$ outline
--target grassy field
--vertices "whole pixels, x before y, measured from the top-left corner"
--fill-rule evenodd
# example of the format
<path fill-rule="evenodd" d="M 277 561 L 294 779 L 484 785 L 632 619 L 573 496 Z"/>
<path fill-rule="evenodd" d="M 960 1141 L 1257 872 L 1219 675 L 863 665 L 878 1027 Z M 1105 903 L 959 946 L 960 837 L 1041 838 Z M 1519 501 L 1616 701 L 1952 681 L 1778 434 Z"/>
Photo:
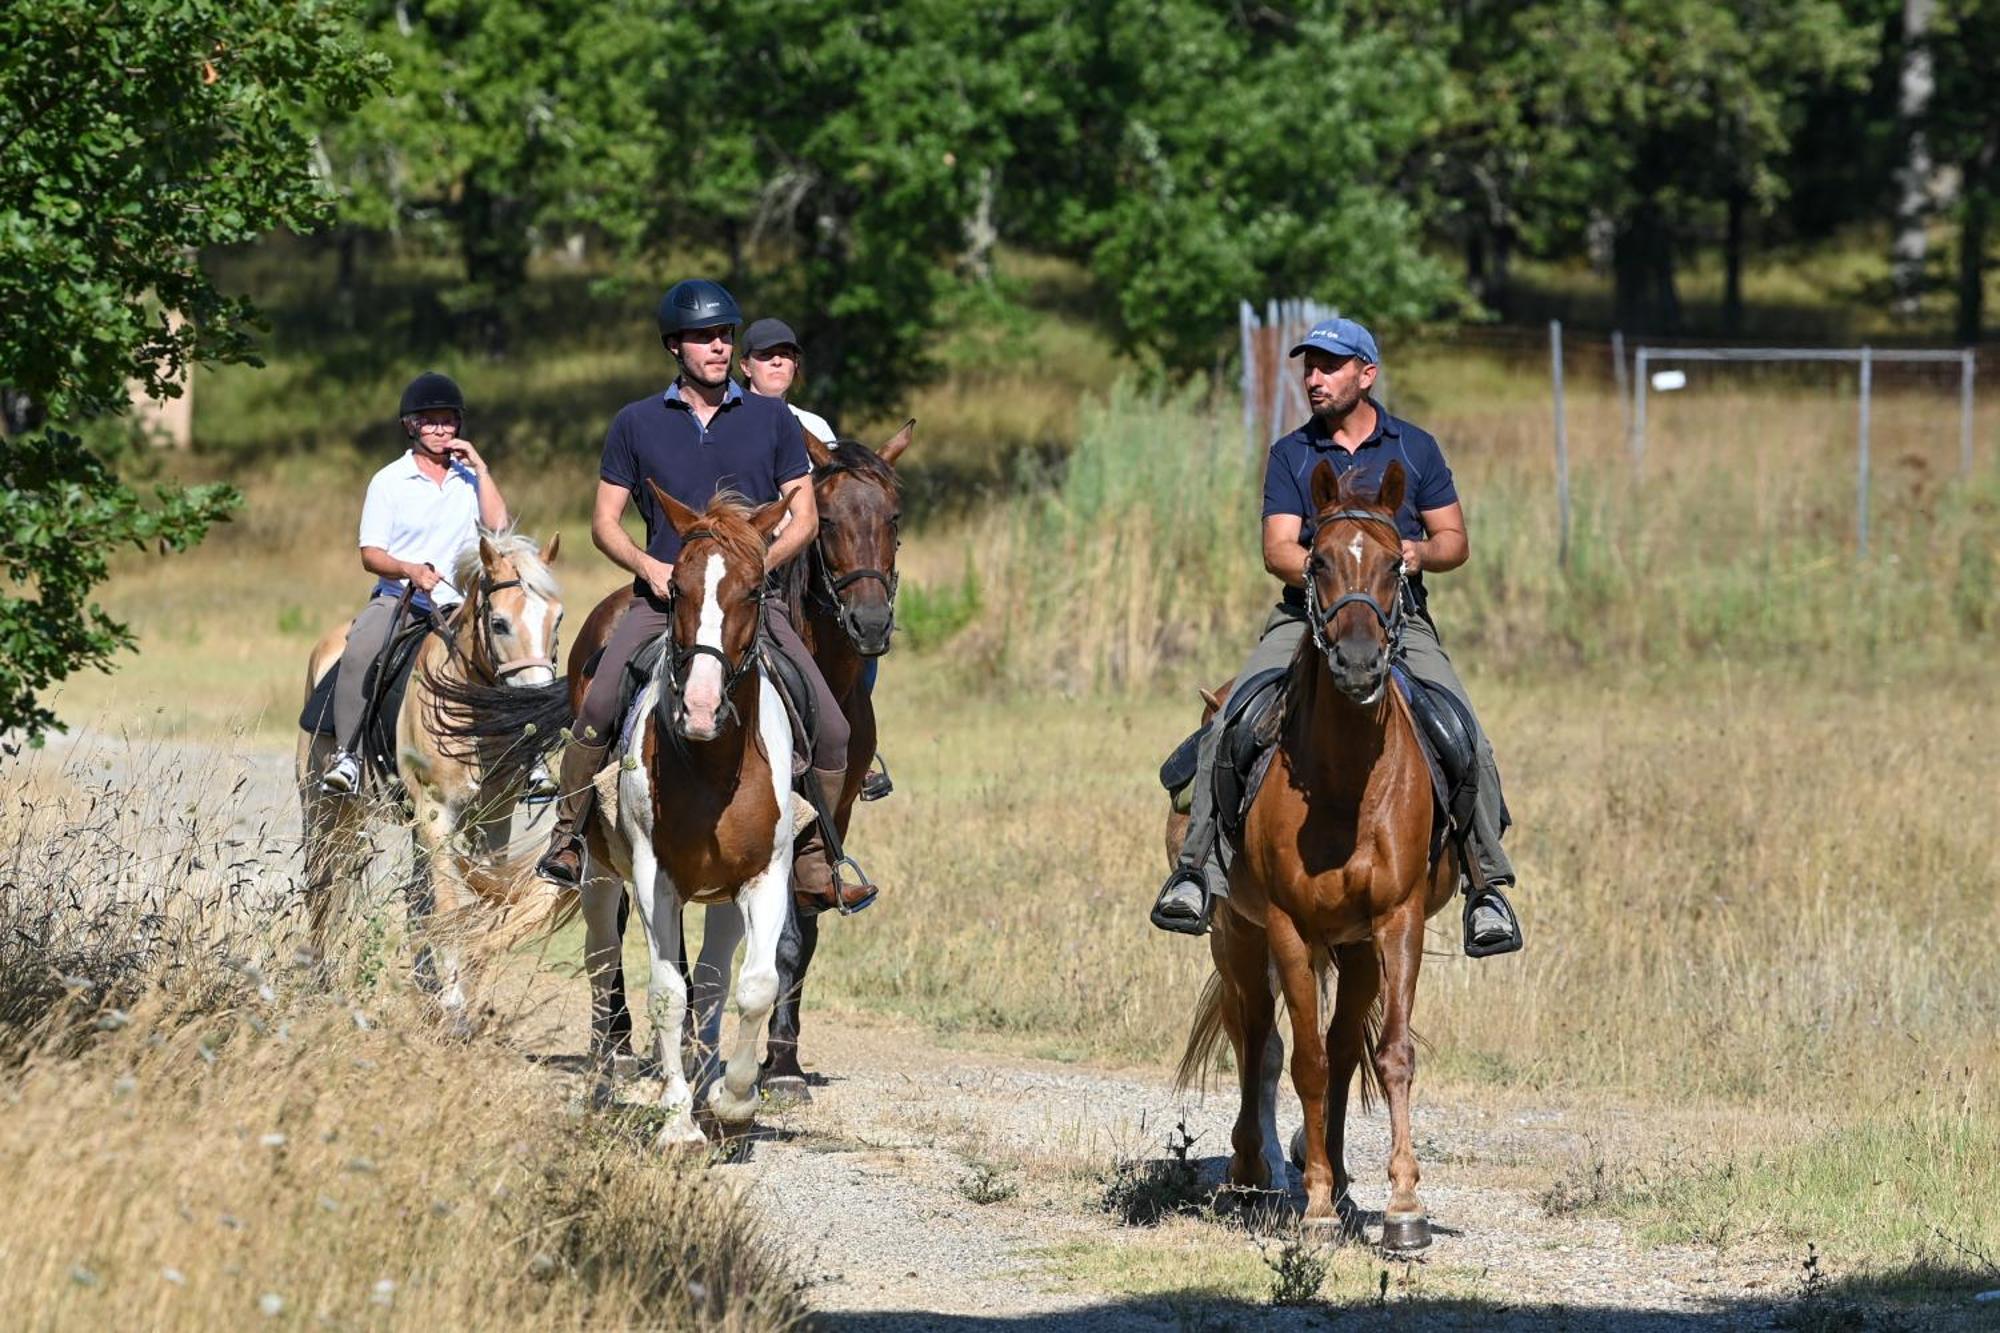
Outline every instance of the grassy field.
<path fill-rule="evenodd" d="M 1853 550 L 1853 397 L 1838 377 L 1703 375 L 1686 394 L 1656 398 L 1645 470 L 1630 465 L 1619 404 L 1594 374 L 1579 372 L 1570 401 L 1575 515 L 1568 566 L 1559 567 L 1544 365 L 1440 340 L 1414 345 L 1394 363 L 1396 402 L 1446 441 L 1471 518 L 1474 563 L 1437 583 L 1433 606 L 1496 745 L 1514 811 L 1526 953 L 1476 965 L 1457 957 L 1456 924 L 1441 919 L 1419 1004 L 1425 1094 L 1567 1110 L 1591 1126 L 1592 1153 L 1540 1171 L 1549 1209 L 1629 1217 L 1659 1240 L 1820 1248 L 1849 1270 L 1946 1285 L 1984 1281 L 2000 1249 L 2000 1073 L 1991 1031 L 2000 1000 L 2000 773 L 1989 740 L 2000 728 L 1997 406 L 1981 409 L 1978 471 L 1956 478 L 1956 397 L 1922 380 L 1885 382 L 1877 407 L 1873 554 Z M 1156 763 L 1197 717 L 1193 683 L 1233 671 L 1269 593 L 1253 549 L 1257 486 L 1230 409 L 1115 385 L 1121 364 L 1087 323 L 981 317 L 952 351 L 963 371 L 918 401 L 901 647 L 885 664 L 880 707 L 900 794 L 861 813 L 853 845 L 890 891 L 867 918 L 828 927 L 814 1002 L 903 1013 L 955 1041 L 994 1042 L 1064 1058 L 1160 1065 L 1178 1051 L 1206 950 L 1148 929 L 1143 910 L 1164 869 Z M 365 591 L 348 548 L 367 456 L 352 447 L 374 409 L 337 416 L 328 388 L 295 366 L 197 387 L 198 427 L 214 447 L 185 466 L 243 482 L 250 506 L 191 557 L 125 565 L 104 600 L 137 628 L 144 648 L 114 677 L 73 681 L 59 711 L 148 734 L 214 735 L 240 724 L 265 743 L 289 740 L 306 648 Z M 593 332 L 525 372 L 523 401 L 561 405 L 544 417 L 494 415 L 503 478 L 533 531 L 566 530 L 564 575 L 574 609 L 620 581 L 580 540 L 594 421 L 655 374 L 636 353 L 591 351 Z M 1060 298 L 1066 275 L 1014 258 L 1019 283 Z M 490 367 L 468 376 L 476 404 L 521 370 Z M 1021 337 L 1062 353 L 1059 374 L 1020 360 Z M 122 1056 L 63 1075 L 95 1089 Z M 314 407 L 280 411 L 287 384 Z"/>

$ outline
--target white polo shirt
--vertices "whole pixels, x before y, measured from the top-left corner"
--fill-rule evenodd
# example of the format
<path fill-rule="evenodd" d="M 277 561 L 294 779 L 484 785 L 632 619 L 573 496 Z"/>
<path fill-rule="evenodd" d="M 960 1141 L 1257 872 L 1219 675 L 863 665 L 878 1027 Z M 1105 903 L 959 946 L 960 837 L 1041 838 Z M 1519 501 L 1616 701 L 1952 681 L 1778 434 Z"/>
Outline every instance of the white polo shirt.
<path fill-rule="evenodd" d="M 830 446 L 836 441 L 837 437 L 830 424 L 821 416 L 788 403 L 789 409 L 803 427 L 823 443 Z"/>
<path fill-rule="evenodd" d="M 461 552 L 476 541 L 479 510 L 478 481 L 473 471 L 453 459 L 441 484 L 422 474 L 413 452 L 408 451 L 378 471 L 369 482 L 360 523 L 358 546 L 382 548 L 397 560 L 433 566 L 446 580 L 451 579 Z M 421 605 L 428 601 L 442 608 L 463 601 L 463 592 L 442 581 L 427 600 L 421 592 L 412 600 Z M 400 595 L 405 580 L 382 577 L 373 592 Z"/>

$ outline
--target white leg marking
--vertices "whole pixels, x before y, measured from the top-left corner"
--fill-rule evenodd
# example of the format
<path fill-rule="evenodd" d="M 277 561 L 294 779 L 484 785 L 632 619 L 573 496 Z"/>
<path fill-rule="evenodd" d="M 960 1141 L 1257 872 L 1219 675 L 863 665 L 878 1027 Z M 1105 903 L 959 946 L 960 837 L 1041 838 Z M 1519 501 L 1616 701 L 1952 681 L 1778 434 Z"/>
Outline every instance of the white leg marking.
<path fill-rule="evenodd" d="M 699 1046 L 689 1077 L 694 1083 L 697 1099 L 704 1095 L 716 1074 L 724 1005 L 732 972 L 734 953 L 744 937 L 743 913 L 734 902 L 715 904 L 706 909 L 703 945 L 692 970 L 692 1005 Z"/>
<path fill-rule="evenodd" d="M 692 1096 L 682 1065 L 683 1027 L 686 1013 L 687 989 L 679 968 L 682 921 L 681 903 L 676 891 L 659 870 L 650 840 L 633 848 L 634 900 L 647 939 L 649 958 L 648 1011 L 653 1033 L 655 1059 L 664 1081 L 660 1103 L 666 1117 L 656 1141 L 659 1146 L 703 1142 L 704 1135 L 692 1119 Z"/>
<path fill-rule="evenodd" d="M 754 1117 L 757 1104 L 757 1048 L 778 994 L 777 950 L 790 892 L 792 843 L 791 730 L 775 688 L 759 673 L 759 732 L 771 769 L 771 779 L 778 812 L 771 834 L 772 850 L 769 864 L 738 892 L 736 901 L 743 915 L 746 943 L 744 964 L 736 989 L 739 1023 L 723 1078 L 709 1089 L 709 1106 L 720 1122 L 747 1125 Z"/>

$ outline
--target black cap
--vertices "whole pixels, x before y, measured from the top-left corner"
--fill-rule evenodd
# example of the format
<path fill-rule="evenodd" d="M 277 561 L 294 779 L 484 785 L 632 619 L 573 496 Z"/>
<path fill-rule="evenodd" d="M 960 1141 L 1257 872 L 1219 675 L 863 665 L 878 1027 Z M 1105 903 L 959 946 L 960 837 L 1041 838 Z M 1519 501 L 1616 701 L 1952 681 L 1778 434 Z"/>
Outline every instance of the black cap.
<path fill-rule="evenodd" d="M 800 340 L 790 326 L 781 320 L 766 317 L 756 321 L 746 330 L 743 341 L 743 349 L 749 353 L 756 353 L 776 346 L 787 345 L 802 350 Z"/>

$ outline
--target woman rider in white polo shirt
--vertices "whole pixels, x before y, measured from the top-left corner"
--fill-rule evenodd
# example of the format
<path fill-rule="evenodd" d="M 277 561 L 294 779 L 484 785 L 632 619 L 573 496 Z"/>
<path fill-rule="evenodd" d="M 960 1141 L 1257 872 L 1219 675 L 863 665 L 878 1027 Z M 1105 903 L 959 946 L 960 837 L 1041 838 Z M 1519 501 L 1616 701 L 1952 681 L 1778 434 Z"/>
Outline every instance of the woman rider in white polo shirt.
<path fill-rule="evenodd" d="M 508 509 L 477 448 L 458 436 L 463 422 L 464 397 L 453 379 L 429 370 L 415 378 L 402 393 L 399 415 L 411 448 L 375 474 L 367 489 L 359 530 L 360 563 L 378 580 L 368 603 L 350 625 L 333 699 L 338 746 L 321 781 L 324 792 L 348 795 L 360 789 L 359 735 L 366 703 L 364 688 L 368 668 L 385 646 L 405 582 L 415 585 L 410 607 L 424 613 L 458 604 L 464 597 L 439 571 L 452 571 L 462 550 L 477 540 L 478 525 L 496 531 L 508 525 Z"/>

